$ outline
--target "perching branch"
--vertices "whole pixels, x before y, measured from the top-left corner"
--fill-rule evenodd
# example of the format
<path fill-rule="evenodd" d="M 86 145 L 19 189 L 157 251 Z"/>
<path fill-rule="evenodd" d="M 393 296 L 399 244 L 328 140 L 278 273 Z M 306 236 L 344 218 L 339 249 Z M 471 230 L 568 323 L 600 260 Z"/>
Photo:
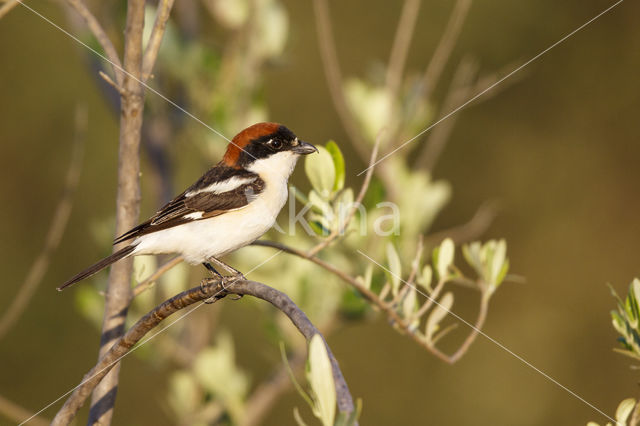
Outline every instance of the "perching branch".
<path fill-rule="evenodd" d="M 69 5 L 80 15 L 87 25 L 88 28 L 99 43 L 104 51 L 105 55 L 112 64 L 116 82 L 121 88 L 124 80 L 124 74 L 122 71 L 122 65 L 117 52 L 114 46 L 99 22 L 98 21 L 82 0 L 66 0 Z"/>
<path fill-rule="evenodd" d="M 117 198 L 116 203 L 116 236 L 122 234 L 136 225 L 139 213 L 140 191 L 139 177 L 140 173 L 139 153 L 144 105 L 144 90 L 141 83 L 142 61 L 142 42 L 145 8 L 145 0 L 130 0 L 127 4 L 127 15 L 125 33 L 124 60 L 124 72 L 121 85 L 123 91 L 120 104 L 120 130 Z M 122 336 L 127 313 L 132 296 L 131 287 L 132 259 L 125 259 L 111 266 L 106 292 L 99 359 L 104 356 L 116 340 Z M 88 424 L 110 424 L 117 390 L 119 366 L 116 365 L 94 391 Z M 121 248 L 119 244 L 114 250 Z"/>
<path fill-rule="evenodd" d="M 72 156 L 65 180 L 63 193 L 54 211 L 53 218 L 45 239 L 44 246 L 32 265 L 23 283 L 19 286 L 20 290 L 14 299 L 10 303 L 0 320 L 0 340 L 6 334 L 25 309 L 46 273 L 50 263 L 51 257 L 58 247 L 66 228 L 73 204 L 73 197 L 76 191 L 82 166 L 84 143 L 86 138 L 87 122 L 87 112 L 85 107 L 77 107 L 75 114 L 75 132 Z"/>
<path fill-rule="evenodd" d="M 73 419 L 91 392 L 116 364 L 124 356 L 150 331 L 160 324 L 165 318 L 178 311 L 198 302 L 215 301 L 231 294 L 252 296 L 267 301 L 285 314 L 308 341 L 316 334 L 321 334 L 318 330 L 287 295 L 262 283 L 245 280 L 234 281 L 224 287 L 218 279 L 204 279 L 201 285 L 185 291 L 167 300 L 144 316 L 123 335 L 104 355 L 98 362 L 84 377 L 81 383 L 74 391 L 52 421 L 52 425 L 66 425 Z M 327 351 L 332 365 L 337 397 L 337 404 L 340 411 L 349 413 L 354 410 L 353 401 L 346 382 L 341 372 L 337 361 L 327 344 Z"/>

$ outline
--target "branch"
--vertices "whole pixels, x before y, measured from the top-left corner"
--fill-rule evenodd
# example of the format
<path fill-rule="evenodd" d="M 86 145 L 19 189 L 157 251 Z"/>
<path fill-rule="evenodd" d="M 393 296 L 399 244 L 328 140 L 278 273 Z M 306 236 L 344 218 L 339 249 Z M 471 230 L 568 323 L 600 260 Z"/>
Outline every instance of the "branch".
<path fill-rule="evenodd" d="M 86 107 L 77 107 L 75 113 L 75 134 L 71 159 L 65 180 L 63 193 L 54 211 L 53 218 L 45 239 L 44 246 L 32 265 L 23 283 L 19 286 L 20 290 L 9 306 L 0 320 L 0 340 L 8 332 L 25 309 L 41 282 L 48 269 L 52 255 L 57 249 L 64 234 L 72 208 L 73 198 L 77 188 L 82 165 L 83 153 L 87 127 L 87 114 Z"/>
<path fill-rule="evenodd" d="M 437 83 L 446 64 L 449 58 L 461 31 L 462 26 L 468 13 L 472 0 L 457 0 L 442 37 L 440 40 L 431 60 L 428 65 L 422 80 L 422 87 L 424 87 L 424 96 L 428 99 Z"/>
<path fill-rule="evenodd" d="M 0 7 L 0 19 L 1 19 L 7 14 L 16 6 L 22 2 L 22 0 L 9 0 Z"/>
<path fill-rule="evenodd" d="M 458 361 L 462 355 L 464 355 L 475 338 L 485 321 L 488 307 L 489 298 L 482 294 L 479 316 L 470 334 L 456 352 L 452 355 L 448 355 L 428 343 L 417 333 L 411 325 L 411 321 L 400 316 L 396 310 L 394 305 L 382 299 L 375 293 L 360 283 L 357 279 L 342 271 L 336 267 L 315 256 L 309 256 L 306 252 L 293 248 L 281 243 L 272 241 L 259 240 L 252 243 L 252 245 L 268 247 L 274 248 L 310 261 L 316 264 L 335 275 L 356 289 L 366 299 L 386 315 L 390 322 L 396 328 L 403 334 L 408 335 L 413 341 L 445 362 L 452 364 Z"/>
<path fill-rule="evenodd" d="M 30 425 L 33 426 L 45 426 L 49 424 L 49 421 L 38 416 L 34 417 L 33 413 L 30 412 L 22 407 L 11 401 L 7 399 L 0 395 L 0 412 L 5 416 L 13 421 L 17 423 L 24 422 L 24 419 L 29 419 Z"/>
<path fill-rule="evenodd" d="M 478 67 L 470 58 L 466 58 L 461 61 L 454 74 L 451 85 L 440 110 L 447 113 L 453 110 L 471 97 L 473 86 L 472 82 L 476 75 Z M 416 163 L 416 167 L 432 171 L 447 143 L 459 115 L 454 114 L 434 127 L 421 152 Z"/>
<path fill-rule="evenodd" d="M 149 78 L 153 69 L 162 40 L 166 25 L 170 15 L 171 10 L 173 6 L 174 0 L 161 0 L 158 6 L 155 23 L 145 50 L 144 53 L 142 69 L 142 81 L 146 82 Z"/>
<path fill-rule="evenodd" d="M 467 222 L 461 225 L 440 231 L 429 235 L 425 237 L 427 246 L 434 246 L 438 244 L 448 237 L 452 239 L 457 244 L 473 240 L 485 232 L 493 221 L 499 208 L 497 202 L 484 202 L 478 209 L 472 218 Z"/>
<path fill-rule="evenodd" d="M 262 283 L 245 280 L 238 280 L 223 286 L 219 279 L 204 279 L 201 285 L 185 291 L 167 300 L 144 316 L 121 337 L 86 375 L 53 419 L 52 425 L 66 425 L 73 419 L 91 392 L 112 368 L 150 331 L 170 315 L 195 303 L 210 300 L 216 301 L 230 294 L 241 295 L 249 295 L 267 301 L 285 314 L 308 341 L 316 334 L 320 334 L 318 330 L 287 295 Z M 353 401 L 344 377 L 341 372 L 337 361 L 327 345 L 327 351 L 331 361 L 336 388 L 338 409 L 342 412 L 353 412 Z"/>
<path fill-rule="evenodd" d="M 339 63 L 336 52 L 331 26 L 331 20 L 327 0 L 314 0 L 314 7 L 318 41 L 325 75 L 329 88 L 330 94 L 339 117 L 356 151 L 364 162 L 368 158 L 367 148 L 367 144 L 360 132 L 358 124 L 344 97 L 343 84 Z"/>
<path fill-rule="evenodd" d="M 130 0 L 127 4 L 127 15 L 125 32 L 124 65 L 125 72 L 121 86 L 125 92 L 121 95 L 120 112 L 120 121 L 118 179 L 116 206 L 116 235 L 120 235 L 136 225 L 139 213 L 140 189 L 139 179 L 140 171 L 139 151 L 144 105 L 144 91 L 140 81 L 142 64 L 142 37 L 144 24 L 145 0 Z M 131 288 L 132 258 L 115 263 L 111 268 L 106 293 L 99 358 L 103 357 L 119 337 L 123 334 L 126 317 L 132 294 Z M 107 425 L 111 423 L 117 390 L 119 365 L 116 365 L 106 378 L 96 388 L 92 398 L 92 403 L 88 423 Z M 117 245 L 113 250 L 118 250 L 122 245 Z"/>
<path fill-rule="evenodd" d="M 401 81 L 411 40 L 413 36 L 421 0 L 405 0 L 401 15 L 399 19 L 387 69 L 386 84 L 391 99 L 396 99 Z"/>
<path fill-rule="evenodd" d="M 133 297 L 135 297 L 149 288 L 154 285 L 157 280 L 168 271 L 183 261 L 183 257 L 178 256 L 160 266 L 153 274 L 143 281 L 135 286 L 133 290 Z"/>
<path fill-rule="evenodd" d="M 114 46 L 102 27 L 95 17 L 82 0 L 66 0 L 69 5 L 81 16 L 87 25 L 88 28 L 100 44 L 112 66 L 117 84 L 122 87 L 124 77 L 123 68 L 117 52 Z"/>

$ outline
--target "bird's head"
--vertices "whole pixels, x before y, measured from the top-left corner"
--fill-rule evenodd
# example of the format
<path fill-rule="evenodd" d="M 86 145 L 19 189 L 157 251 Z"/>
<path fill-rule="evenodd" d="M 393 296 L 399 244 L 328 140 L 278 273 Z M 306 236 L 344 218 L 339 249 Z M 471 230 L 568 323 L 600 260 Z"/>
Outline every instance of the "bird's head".
<path fill-rule="evenodd" d="M 223 162 L 229 167 L 242 168 L 256 172 L 278 170 L 284 172 L 288 171 L 287 177 L 291 172 L 299 156 L 317 152 L 315 146 L 306 142 L 299 140 L 293 132 L 281 124 L 265 122 L 252 125 L 237 134 L 230 143 L 223 158 Z"/>

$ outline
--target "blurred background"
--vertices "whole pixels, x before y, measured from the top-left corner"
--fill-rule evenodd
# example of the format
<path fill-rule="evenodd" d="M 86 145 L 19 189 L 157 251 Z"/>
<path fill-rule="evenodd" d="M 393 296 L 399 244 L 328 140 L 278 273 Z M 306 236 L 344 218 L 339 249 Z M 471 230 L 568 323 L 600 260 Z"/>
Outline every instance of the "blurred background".
<path fill-rule="evenodd" d="M 432 172 L 433 179 L 450 182 L 451 196 L 428 229 L 428 235 L 467 222 L 486 200 L 498 206 L 494 220 L 479 239 L 506 238 L 512 273 L 524 277 L 526 282 L 506 282 L 492 299 L 484 332 L 609 415 L 623 398 L 638 395 L 638 373 L 630 368 L 632 361 L 613 352 L 616 336 L 608 312 L 616 306 L 606 283 L 625 295 L 630 281 L 640 273 L 637 245 L 640 232 L 638 182 L 640 87 L 637 70 L 640 66 L 640 4 L 628 0 L 585 28 L 461 111 Z M 0 289 L 0 312 L 8 309 L 44 243 L 72 156 L 75 111 L 80 104 L 88 115 L 81 174 L 69 222 L 44 279 L 23 314 L 0 341 L 0 395 L 34 412 L 74 387 L 95 362 L 100 338 L 88 309 L 101 319 L 101 305 L 79 300 L 86 289 L 98 295 L 99 279 L 58 294 L 57 285 L 110 250 L 117 173 L 118 123 L 113 101 L 97 75 L 96 59 L 74 41 L 19 5 L 0 21 L 0 115 L 2 220 L 0 224 L 0 255 L 4 261 L 5 283 Z M 341 319 L 328 338 L 354 395 L 363 399 L 361 424 L 522 425 L 606 423 L 600 414 L 480 335 L 460 362 L 449 366 L 390 328 L 384 317 L 370 313 L 356 320 Z M 257 79 L 250 99 L 261 107 L 245 109 L 243 118 L 235 121 L 241 88 L 222 93 L 224 80 L 185 89 L 166 83 L 182 72 L 207 73 L 208 69 L 190 69 L 209 59 L 218 72 L 216 58 L 195 52 L 170 66 L 171 55 L 189 45 L 189 33 L 176 42 L 167 34 L 163 82 L 168 96 L 229 137 L 242 128 L 241 121 L 266 118 L 286 124 L 306 141 L 322 144 L 333 138 L 345 153 L 347 185 L 358 188 L 363 177 L 355 176 L 367 165 L 354 150 L 329 94 L 318 44 L 312 3 L 281 0 L 279 14 L 265 17 L 265 25 L 285 26 L 285 41 L 276 53 L 242 77 Z M 612 1 L 474 1 L 432 96 L 433 120 L 447 112 L 441 109 L 460 61 L 471 58 L 478 75 L 505 75 L 608 7 Z M 147 121 L 157 135 L 143 150 L 143 217 L 153 213 L 164 201 L 200 176 L 221 154 L 226 142 L 148 92 Z M 387 64 L 403 2 L 356 0 L 330 3 L 333 32 L 343 77 L 374 81 Z M 153 352 L 162 350 L 151 342 L 142 354 L 123 360 L 114 424 L 177 424 L 165 406 L 175 362 L 154 362 Z M 280 359 L 262 306 L 244 301 L 219 303 L 199 311 L 214 329 L 224 328 L 234 339 L 236 361 L 253 387 L 267 376 Z M 406 74 L 421 73 L 428 65 L 450 17 L 454 2 L 422 1 L 406 63 Z M 174 11 L 175 27 L 192 28 L 203 50 L 224 51 L 231 39 L 221 20 L 206 19 L 203 5 L 196 16 L 179 0 Z M 296 391 L 288 390 L 262 419 L 265 425 L 294 424 L 291 408 L 298 406 L 309 420 L 310 413 Z M 79 31 L 70 14 L 54 2 L 30 2 L 39 12 L 75 34 Z M 472 322 L 477 303 L 471 294 L 453 309 Z M 117 16 L 123 5 L 96 5 L 97 16 Z M 170 133 L 152 123 L 155 115 L 177 124 Z M 200 267 L 185 268 L 192 287 L 204 273 Z M 291 183 L 309 188 L 301 166 Z M 320 289 L 326 279 L 322 270 L 311 268 Z M 51 419 L 58 404 L 42 414 Z M 466 334 L 464 325 L 452 333 Z M 411 144 L 424 144 L 426 135 Z"/>

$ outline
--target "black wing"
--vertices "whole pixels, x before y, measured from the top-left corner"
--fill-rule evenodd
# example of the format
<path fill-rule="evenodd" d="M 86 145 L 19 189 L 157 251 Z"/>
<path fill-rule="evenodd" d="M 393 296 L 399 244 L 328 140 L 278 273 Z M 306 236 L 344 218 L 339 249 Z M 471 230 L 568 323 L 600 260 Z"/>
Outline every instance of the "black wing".
<path fill-rule="evenodd" d="M 189 188 L 164 206 L 151 218 L 130 230 L 116 239 L 115 244 L 150 233 L 180 225 L 191 221 L 204 219 L 223 214 L 229 211 L 244 207 L 254 200 L 256 196 L 264 190 L 265 183 L 258 175 L 244 170 L 240 170 L 222 165 L 217 165 L 211 169 Z"/>

